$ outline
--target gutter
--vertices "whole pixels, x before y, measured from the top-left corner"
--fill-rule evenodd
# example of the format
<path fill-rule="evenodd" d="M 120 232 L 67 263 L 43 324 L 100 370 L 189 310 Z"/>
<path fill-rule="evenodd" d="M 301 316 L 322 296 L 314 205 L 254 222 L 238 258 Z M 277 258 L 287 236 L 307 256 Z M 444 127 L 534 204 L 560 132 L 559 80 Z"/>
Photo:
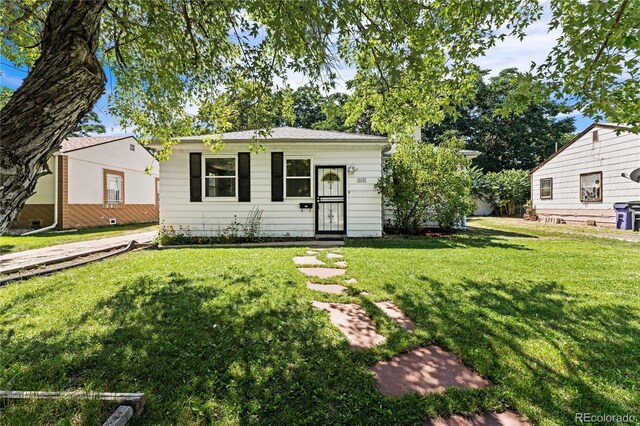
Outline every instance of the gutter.
<path fill-rule="evenodd" d="M 34 230 L 21 234 L 21 236 L 27 236 L 36 234 L 51 230 L 56 228 L 58 223 L 58 178 L 58 154 L 55 154 L 54 157 L 54 211 L 54 221 L 52 225 L 42 228 Z"/>

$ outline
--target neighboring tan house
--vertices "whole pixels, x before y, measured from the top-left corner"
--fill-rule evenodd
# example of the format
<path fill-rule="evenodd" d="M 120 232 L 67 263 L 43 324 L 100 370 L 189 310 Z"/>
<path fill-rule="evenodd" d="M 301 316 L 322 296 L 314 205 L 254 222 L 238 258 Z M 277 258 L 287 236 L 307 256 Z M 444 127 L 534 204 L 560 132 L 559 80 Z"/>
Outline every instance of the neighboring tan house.
<path fill-rule="evenodd" d="M 267 236 L 300 237 L 346 236 L 351 237 L 381 237 L 383 230 L 383 206 L 381 196 L 374 187 L 382 174 L 383 151 L 389 151 L 390 145 L 386 137 L 288 127 L 273 128 L 271 136 L 258 141 L 264 148 L 264 152 L 250 153 L 248 147 L 256 134 L 252 130 L 226 133 L 221 136 L 224 146 L 219 152 L 213 153 L 200 136 L 183 137 L 173 147 L 171 157 L 160 164 L 160 224 L 164 227 L 172 227 L 176 232 L 187 231 L 192 235 L 203 236 L 219 235 L 235 223 L 243 224 L 256 208 L 262 211 L 262 233 Z"/>
<path fill-rule="evenodd" d="M 60 149 L 47 161 L 51 174 L 41 177 L 36 184 L 35 192 L 27 201 L 19 216 L 12 224 L 13 228 L 35 228 L 48 227 L 55 224 L 57 229 L 67 229 L 102 225 L 150 222 L 158 222 L 158 163 L 148 150 L 137 142 L 135 138 L 130 136 L 102 136 L 98 137 L 70 137 L 63 142 Z M 152 166 L 150 175 L 145 172 L 147 166 Z"/>
<path fill-rule="evenodd" d="M 640 135 L 629 132 L 625 126 L 606 124 L 593 124 L 531 171 L 532 189 L 531 195 L 532 203 L 541 218 L 556 217 L 568 223 L 585 224 L 589 223 L 599 226 L 614 227 L 616 218 L 613 203 L 640 200 L 640 184 L 630 179 L 631 173 L 640 167 Z"/>

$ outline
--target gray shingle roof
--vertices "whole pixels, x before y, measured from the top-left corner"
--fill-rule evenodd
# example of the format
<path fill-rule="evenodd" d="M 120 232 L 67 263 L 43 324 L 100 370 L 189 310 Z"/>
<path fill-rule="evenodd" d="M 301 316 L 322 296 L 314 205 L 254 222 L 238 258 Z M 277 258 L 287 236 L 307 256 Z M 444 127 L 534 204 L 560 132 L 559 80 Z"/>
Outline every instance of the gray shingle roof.
<path fill-rule="evenodd" d="M 330 141 L 336 141 L 340 142 L 344 141 L 355 142 L 388 142 L 386 137 L 334 131 L 317 130 L 311 129 L 288 127 L 274 127 L 267 139 L 258 137 L 258 140 L 275 141 L 298 141 L 303 142 L 307 141 L 311 142 Z M 256 130 L 241 131 L 222 133 L 222 141 L 250 141 L 256 134 Z M 201 140 L 204 136 L 186 136 L 179 139 L 184 142 Z M 217 135 L 210 135 L 213 137 L 219 136 Z"/>
<path fill-rule="evenodd" d="M 66 139 L 62 142 L 60 150 L 62 153 L 76 150 L 90 147 L 120 140 L 130 138 L 133 136 L 94 136 L 92 137 L 70 137 Z"/>

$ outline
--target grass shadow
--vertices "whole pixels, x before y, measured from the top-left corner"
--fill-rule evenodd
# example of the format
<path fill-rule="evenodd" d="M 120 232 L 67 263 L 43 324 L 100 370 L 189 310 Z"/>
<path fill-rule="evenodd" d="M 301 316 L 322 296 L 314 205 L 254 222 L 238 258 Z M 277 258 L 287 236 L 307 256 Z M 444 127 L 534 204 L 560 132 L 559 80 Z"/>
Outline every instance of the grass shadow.
<path fill-rule="evenodd" d="M 327 327 L 325 315 L 312 309 L 308 300 L 301 300 L 293 282 L 286 280 L 263 284 L 252 271 L 236 268 L 224 280 L 224 285 L 214 287 L 207 279 L 187 273 L 143 274 L 122 283 L 117 291 L 103 297 L 89 309 L 68 321 L 64 329 L 49 329 L 32 336 L 4 336 L 0 373 L 0 388 L 25 390 L 36 388 L 43 390 L 91 389 L 98 391 L 143 391 L 149 401 L 142 415 L 132 424 L 210 424 L 218 422 L 246 424 L 324 424 L 328 423 L 419 424 L 429 410 L 450 406 L 445 396 L 388 399 L 378 393 L 361 355 L 351 350 L 332 327 Z M 28 315 L 30 308 L 24 305 L 4 314 L 11 316 L 18 311 Z M 469 395 L 460 397 L 461 410 L 469 406 Z M 37 294 L 27 304 L 39 304 Z"/>
<path fill-rule="evenodd" d="M 533 420 L 552 419 L 559 424 L 572 424 L 576 412 L 633 413 L 633 402 L 629 399 L 640 378 L 640 354 L 637 343 L 640 339 L 640 326 L 637 315 L 629 307 L 622 305 L 591 304 L 588 300 L 568 293 L 555 281 L 506 283 L 499 280 L 483 281 L 468 279 L 450 285 L 424 276 L 419 278 L 424 282 L 424 297 L 418 298 L 396 287 L 385 289 L 393 292 L 407 314 L 416 320 L 418 326 L 432 331 L 434 339 L 469 362 L 479 373 L 508 390 L 510 403 Z M 612 397 L 607 391 L 613 388 L 626 390 L 628 404 L 621 403 L 621 396 Z M 615 353 L 615 366 L 611 359 Z"/>
<path fill-rule="evenodd" d="M 471 229 L 457 232 L 447 236 L 397 236 L 393 235 L 379 239 L 367 239 L 363 238 L 346 240 L 346 246 L 351 247 L 381 249 L 438 249 L 491 248 L 510 249 L 522 251 L 528 251 L 532 249 L 514 239 L 534 239 L 538 237 L 530 235 L 483 228 L 469 228 Z"/>
<path fill-rule="evenodd" d="M 11 253 L 13 248 L 15 247 L 15 245 L 7 244 L 2 244 L 4 245 L 0 245 L 0 255 L 5 254 Z"/>

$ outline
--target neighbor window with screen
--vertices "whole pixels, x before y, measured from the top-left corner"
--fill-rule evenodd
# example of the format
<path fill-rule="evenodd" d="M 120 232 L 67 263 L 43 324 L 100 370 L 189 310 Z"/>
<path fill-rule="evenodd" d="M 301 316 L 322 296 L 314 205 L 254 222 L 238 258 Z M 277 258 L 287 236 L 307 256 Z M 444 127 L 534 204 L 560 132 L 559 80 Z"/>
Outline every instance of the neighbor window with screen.
<path fill-rule="evenodd" d="M 205 158 L 204 170 L 205 170 L 204 182 L 205 186 L 205 197 L 236 197 L 236 157 L 232 158 Z"/>
<path fill-rule="evenodd" d="M 589 173 L 580 175 L 580 181 L 581 201 L 586 202 L 597 202 L 602 201 L 602 172 L 596 172 L 594 173 Z"/>
<path fill-rule="evenodd" d="M 286 197 L 293 197 L 306 198 L 311 197 L 311 159 L 286 159 Z"/>
<path fill-rule="evenodd" d="M 123 200 L 123 177 L 119 175 L 111 174 L 106 174 L 106 204 L 122 204 Z"/>
<path fill-rule="evenodd" d="M 543 199 L 551 199 L 552 197 L 552 178 L 544 178 L 540 180 L 540 198 Z"/>

